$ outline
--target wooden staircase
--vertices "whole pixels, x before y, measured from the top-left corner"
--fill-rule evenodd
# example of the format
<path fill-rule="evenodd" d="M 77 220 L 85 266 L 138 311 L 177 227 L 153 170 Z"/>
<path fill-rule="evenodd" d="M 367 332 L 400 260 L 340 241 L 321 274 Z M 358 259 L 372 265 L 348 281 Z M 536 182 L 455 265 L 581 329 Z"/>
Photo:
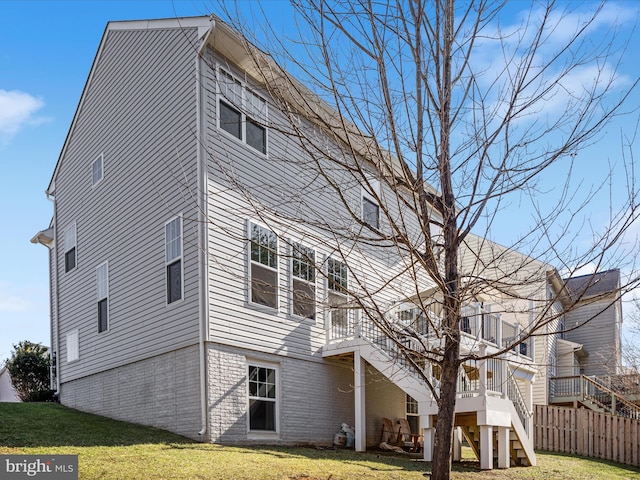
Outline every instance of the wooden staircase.
<path fill-rule="evenodd" d="M 566 405 L 577 403 L 599 413 L 606 413 L 628 418 L 640 420 L 640 407 L 593 378 L 582 375 L 575 375 L 577 376 L 557 377 L 550 379 L 550 404 Z"/>
<path fill-rule="evenodd" d="M 510 452 L 511 466 L 532 466 L 525 450 L 516 433 L 512 429 L 509 434 Z M 463 426 L 461 429 L 466 440 L 479 461 L 481 453 L 480 448 L 480 437 L 479 427 L 475 426 Z M 493 446 L 494 456 L 493 461 L 494 465 L 497 465 L 498 459 L 497 455 L 494 453 L 498 451 L 498 446 L 497 431 L 493 431 Z"/>

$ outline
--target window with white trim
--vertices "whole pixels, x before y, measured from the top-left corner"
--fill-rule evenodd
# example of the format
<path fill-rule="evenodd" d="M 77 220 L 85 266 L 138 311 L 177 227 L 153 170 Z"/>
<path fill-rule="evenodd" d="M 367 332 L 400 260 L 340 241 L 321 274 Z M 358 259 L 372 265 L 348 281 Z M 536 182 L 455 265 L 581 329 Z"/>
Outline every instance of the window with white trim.
<path fill-rule="evenodd" d="M 248 414 L 249 431 L 257 431 L 276 432 L 278 425 L 278 401 L 277 372 L 276 368 L 259 365 L 254 365 L 250 364 L 248 367 L 248 399 L 249 403 Z"/>
<path fill-rule="evenodd" d="M 66 336 L 67 362 L 71 362 L 79 360 L 79 333 L 78 329 L 69 332 Z"/>
<path fill-rule="evenodd" d="M 167 297 L 167 303 L 170 304 L 183 298 L 183 246 L 182 217 L 177 216 L 165 224 L 165 253 L 166 275 Z"/>
<path fill-rule="evenodd" d="M 276 309 L 278 308 L 278 258 L 277 251 L 278 245 L 277 238 L 274 232 L 266 228 L 250 222 L 250 264 L 251 290 L 250 294 L 251 302 Z"/>
<path fill-rule="evenodd" d="M 245 143 L 263 154 L 267 153 L 267 132 L 266 128 L 267 110 L 267 102 L 255 93 L 240 81 L 224 70 L 219 69 L 219 128 Z"/>
<path fill-rule="evenodd" d="M 376 229 L 379 229 L 379 207 L 377 203 L 365 196 L 363 196 L 362 201 L 362 218 L 363 222 Z"/>
<path fill-rule="evenodd" d="M 418 402 L 414 398 L 407 394 L 406 395 L 406 418 L 409 424 L 411 432 L 419 432 L 419 421 Z"/>
<path fill-rule="evenodd" d="M 327 262 L 327 276 L 328 302 L 331 309 L 330 313 L 332 334 L 338 336 L 345 336 L 349 334 L 349 312 L 346 306 L 347 301 L 348 275 L 347 267 L 345 263 L 330 257 Z"/>
<path fill-rule="evenodd" d="M 75 222 L 66 228 L 63 232 L 63 240 L 65 256 L 64 258 L 65 268 L 65 272 L 68 272 L 72 270 L 76 267 L 76 253 L 77 243 L 76 230 L 76 226 Z"/>
<path fill-rule="evenodd" d="M 92 162 L 92 185 L 94 186 L 98 184 L 103 178 L 103 154 L 101 154 Z"/>
<path fill-rule="evenodd" d="M 361 203 L 362 221 L 373 228 L 377 230 L 380 228 L 380 207 L 374 197 L 373 193 L 380 195 L 380 182 L 378 179 L 368 178 L 368 184 L 372 191 L 368 191 L 363 185 L 361 195 Z"/>
<path fill-rule="evenodd" d="M 97 299 L 98 321 L 98 333 L 109 330 L 109 311 L 108 298 L 109 294 L 108 275 L 108 263 L 106 262 L 96 267 L 96 285 Z"/>
<path fill-rule="evenodd" d="M 297 316 L 314 319 L 316 314 L 316 282 L 315 259 L 315 251 L 311 248 L 296 242 L 292 242 L 292 263 L 291 267 L 292 277 L 292 313 Z"/>

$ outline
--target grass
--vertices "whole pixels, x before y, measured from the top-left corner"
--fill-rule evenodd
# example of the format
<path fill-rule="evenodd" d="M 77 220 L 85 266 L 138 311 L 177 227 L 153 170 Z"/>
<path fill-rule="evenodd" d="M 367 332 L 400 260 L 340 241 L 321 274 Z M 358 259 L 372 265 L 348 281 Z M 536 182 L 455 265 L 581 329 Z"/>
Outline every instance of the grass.
<path fill-rule="evenodd" d="M 354 480 L 383 479 L 413 480 L 424 479 L 423 473 L 431 466 L 414 457 L 371 452 L 362 455 L 349 450 L 272 447 L 232 447 L 197 443 L 162 430 L 134 425 L 80 412 L 55 404 L 18 404 L 0 403 L 0 454 L 79 454 L 79 479 L 148 480 L 152 479 L 289 480 Z M 640 479 L 640 470 L 612 463 L 572 456 L 538 452 L 538 467 L 485 471 L 479 470 L 478 463 L 471 458 L 468 450 L 462 462 L 454 464 L 453 479 L 497 480 L 518 479 L 527 480 Z"/>

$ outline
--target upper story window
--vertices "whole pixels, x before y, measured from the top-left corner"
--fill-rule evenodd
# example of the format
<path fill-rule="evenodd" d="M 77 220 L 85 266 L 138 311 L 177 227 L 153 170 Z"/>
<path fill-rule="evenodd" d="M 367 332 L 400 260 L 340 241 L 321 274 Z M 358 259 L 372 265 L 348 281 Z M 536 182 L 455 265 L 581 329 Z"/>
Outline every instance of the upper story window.
<path fill-rule="evenodd" d="M 368 179 L 369 188 L 374 192 L 369 191 L 363 186 L 361 195 L 362 199 L 361 212 L 362 210 L 362 221 L 373 228 L 377 230 L 380 228 L 380 207 L 374 198 L 373 192 L 378 195 L 380 194 L 380 181 L 376 179 Z"/>
<path fill-rule="evenodd" d="M 108 263 L 106 262 L 97 267 L 96 272 L 96 286 L 97 296 L 98 318 L 98 332 L 103 332 L 109 329 L 108 299 L 109 294 L 108 275 Z"/>
<path fill-rule="evenodd" d="M 101 154 L 92 162 L 92 185 L 94 186 L 101 182 L 103 178 L 103 154 Z"/>
<path fill-rule="evenodd" d="M 292 311 L 294 315 L 311 319 L 315 319 L 316 310 L 315 306 L 316 302 L 316 287 L 315 252 L 313 249 L 294 242 L 292 246 L 292 288 L 293 292 L 292 297 Z"/>
<path fill-rule="evenodd" d="M 167 303 L 171 303 L 181 299 L 183 295 L 183 268 L 182 264 L 183 252 L 182 218 L 178 216 L 167 222 L 165 226 L 165 254 L 166 274 L 167 296 Z"/>
<path fill-rule="evenodd" d="M 219 89 L 220 93 L 219 106 L 219 127 L 223 130 L 265 155 L 267 151 L 267 133 L 266 129 L 267 107 L 266 101 L 248 88 L 241 82 L 224 70 L 219 69 Z"/>
<path fill-rule="evenodd" d="M 277 239 L 275 233 L 257 224 L 250 223 L 250 252 L 251 302 L 267 306 L 276 309 L 278 306 L 278 270 Z"/>
<path fill-rule="evenodd" d="M 362 220 L 367 224 L 376 229 L 379 229 L 379 207 L 377 203 L 363 195 L 362 202 Z"/>
<path fill-rule="evenodd" d="M 77 245 L 76 230 L 76 224 L 72 222 L 63 232 L 63 238 L 65 257 L 65 272 L 69 272 L 76 267 L 76 249 Z"/>

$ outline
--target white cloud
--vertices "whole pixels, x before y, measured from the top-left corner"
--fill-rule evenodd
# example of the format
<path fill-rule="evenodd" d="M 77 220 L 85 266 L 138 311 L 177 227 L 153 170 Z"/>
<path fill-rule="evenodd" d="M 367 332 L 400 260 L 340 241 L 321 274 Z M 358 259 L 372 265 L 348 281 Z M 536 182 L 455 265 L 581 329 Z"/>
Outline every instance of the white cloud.
<path fill-rule="evenodd" d="M 35 116 L 35 113 L 44 106 L 44 102 L 40 99 L 33 96 L 27 93 L 16 90 L 7 91 L 0 88 L 0 145 L 9 143 L 16 134 L 26 125 L 34 125 L 42 123 L 44 119 Z"/>
<path fill-rule="evenodd" d="M 29 299 L 33 292 L 23 291 L 25 292 L 15 292 L 7 283 L 0 283 L 0 313 L 12 313 L 29 311 L 34 309 L 34 306 Z"/>

